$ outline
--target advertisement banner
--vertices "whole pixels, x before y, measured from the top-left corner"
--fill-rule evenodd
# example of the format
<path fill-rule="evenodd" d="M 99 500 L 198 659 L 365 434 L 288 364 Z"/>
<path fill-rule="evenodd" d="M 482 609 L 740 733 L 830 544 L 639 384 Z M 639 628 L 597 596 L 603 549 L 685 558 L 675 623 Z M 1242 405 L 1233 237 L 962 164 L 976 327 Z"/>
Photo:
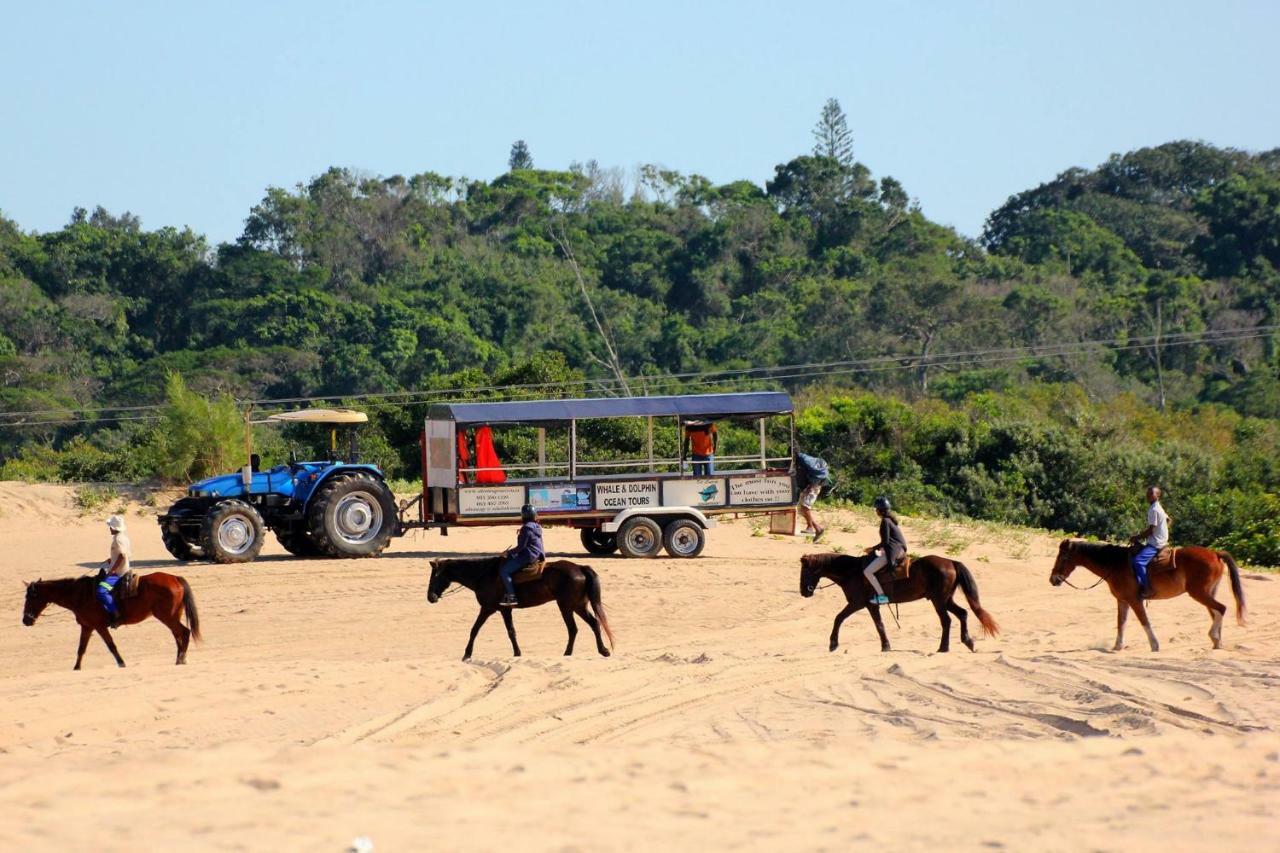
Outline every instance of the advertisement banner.
<path fill-rule="evenodd" d="M 655 507 L 659 505 L 659 489 L 658 482 L 654 480 L 645 481 L 598 482 L 595 486 L 596 509 L 601 510 L 620 510 L 637 507 Z"/>
<path fill-rule="evenodd" d="M 718 507 L 726 504 L 725 480 L 721 478 L 703 478 L 705 479 L 671 480 L 663 482 L 663 506 Z"/>
<path fill-rule="evenodd" d="M 734 506 L 765 505 L 786 505 L 794 501 L 791 477 L 783 476 L 732 479 L 730 483 L 730 504 Z"/>
<path fill-rule="evenodd" d="M 518 516 L 525 499 L 523 486 L 461 487 L 458 491 L 458 500 L 459 514 L 464 516 L 473 515 L 513 515 Z"/>
<path fill-rule="evenodd" d="M 528 492 L 528 502 L 540 513 L 587 511 L 591 510 L 591 499 L 592 489 L 589 484 L 549 484 L 545 485 L 530 485 Z"/>

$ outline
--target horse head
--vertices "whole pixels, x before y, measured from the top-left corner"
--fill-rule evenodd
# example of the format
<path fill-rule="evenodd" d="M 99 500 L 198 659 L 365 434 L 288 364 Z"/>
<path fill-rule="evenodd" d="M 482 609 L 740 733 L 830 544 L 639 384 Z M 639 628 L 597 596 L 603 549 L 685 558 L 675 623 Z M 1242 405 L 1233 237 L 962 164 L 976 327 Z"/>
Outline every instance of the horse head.
<path fill-rule="evenodd" d="M 452 582 L 452 578 L 444 560 L 430 560 L 431 572 L 427 596 L 428 603 L 432 604 L 437 603 Z"/>
<path fill-rule="evenodd" d="M 1065 539 L 1060 544 L 1058 554 L 1050 578 L 1050 583 L 1055 587 L 1060 586 L 1078 565 L 1080 565 L 1078 557 L 1074 550 L 1074 539 Z"/>
<path fill-rule="evenodd" d="M 43 593 L 40 580 L 36 582 L 27 583 L 22 622 L 24 626 L 31 627 L 41 614 L 49 602 Z"/>
<path fill-rule="evenodd" d="M 801 596 L 807 598 L 813 596 L 818 583 L 821 578 L 821 564 L 820 555 L 805 555 L 801 557 L 800 592 Z"/>

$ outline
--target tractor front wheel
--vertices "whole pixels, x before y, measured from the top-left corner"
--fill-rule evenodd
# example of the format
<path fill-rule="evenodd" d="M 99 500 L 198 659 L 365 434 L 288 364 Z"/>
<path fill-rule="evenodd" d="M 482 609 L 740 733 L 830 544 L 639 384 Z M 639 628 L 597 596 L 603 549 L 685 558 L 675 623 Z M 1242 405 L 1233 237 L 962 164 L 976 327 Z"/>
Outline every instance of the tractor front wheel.
<path fill-rule="evenodd" d="M 214 505 L 205 517 L 202 527 L 202 547 L 206 558 L 218 563 L 240 563 L 252 561 L 259 553 L 263 545 L 265 529 L 262 518 L 254 507 L 240 500 L 227 500 Z"/>

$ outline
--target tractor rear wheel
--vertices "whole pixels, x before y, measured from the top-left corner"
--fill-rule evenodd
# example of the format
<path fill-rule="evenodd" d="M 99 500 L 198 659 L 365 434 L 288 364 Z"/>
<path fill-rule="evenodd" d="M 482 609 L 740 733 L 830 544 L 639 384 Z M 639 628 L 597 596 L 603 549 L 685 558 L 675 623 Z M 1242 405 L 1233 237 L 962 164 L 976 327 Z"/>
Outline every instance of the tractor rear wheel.
<path fill-rule="evenodd" d="M 325 552 L 319 546 L 304 527 L 297 525 L 288 530 L 277 530 L 275 534 L 278 541 L 283 548 L 292 555 L 300 557 L 317 557 L 324 556 Z"/>
<path fill-rule="evenodd" d="M 262 518 L 254 507 L 240 500 L 226 500 L 214 505 L 206 515 L 202 527 L 202 547 L 206 558 L 218 563 L 240 563 L 252 561 L 259 553 L 263 544 L 265 528 Z"/>
<path fill-rule="evenodd" d="M 346 558 L 373 556 L 379 554 L 387 547 L 398 523 L 395 499 L 389 488 L 382 481 L 371 475 L 362 473 L 337 474 L 319 485 L 311 500 L 307 515 L 311 538 L 327 556 Z"/>

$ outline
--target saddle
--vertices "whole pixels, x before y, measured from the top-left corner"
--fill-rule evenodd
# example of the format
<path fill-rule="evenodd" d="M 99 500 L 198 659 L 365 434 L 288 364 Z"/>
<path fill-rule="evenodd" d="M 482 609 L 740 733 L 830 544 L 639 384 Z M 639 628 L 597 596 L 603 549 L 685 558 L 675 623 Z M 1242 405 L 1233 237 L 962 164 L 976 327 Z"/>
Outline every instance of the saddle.
<path fill-rule="evenodd" d="M 902 559 L 895 565 L 891 569 L 887 566 L 878 571 L 876 575 L 882 575 L 888 572 L 892 571 L 892 578 L 894 581 L 905 580 L 909 578 L 911 564 L 913 559 L 908 555 L 904 555 Z"/>
<path fill-rule="evenodd" d="M 130 570 L 120 577 L 112 589 L 113 600 L 118 604 L 137 596 L 139 583 L 141 576 Z M 107 576 L 106 570 L 100 570 L 97 578 L 99 582 Z"/>
<path fill-rule="evenodd" d="M 1171 570 L 1176 568 L 1176 563 L 1177 553 L 1180 549 L 1167 546 L 1162 548 L 1147 566 L 1148 575 Z M 1137 553 L 1138 548 L 1132 548 L 1130 554 L 1130 558 Z"/>
<path fill-rule="evenodd" d="M 542 575 L 546 565 L 545 559 L 534 562 L 527 566 L 512 576 L 513 583 L 518 584 L 534 581 L 539 579 Z"/>

